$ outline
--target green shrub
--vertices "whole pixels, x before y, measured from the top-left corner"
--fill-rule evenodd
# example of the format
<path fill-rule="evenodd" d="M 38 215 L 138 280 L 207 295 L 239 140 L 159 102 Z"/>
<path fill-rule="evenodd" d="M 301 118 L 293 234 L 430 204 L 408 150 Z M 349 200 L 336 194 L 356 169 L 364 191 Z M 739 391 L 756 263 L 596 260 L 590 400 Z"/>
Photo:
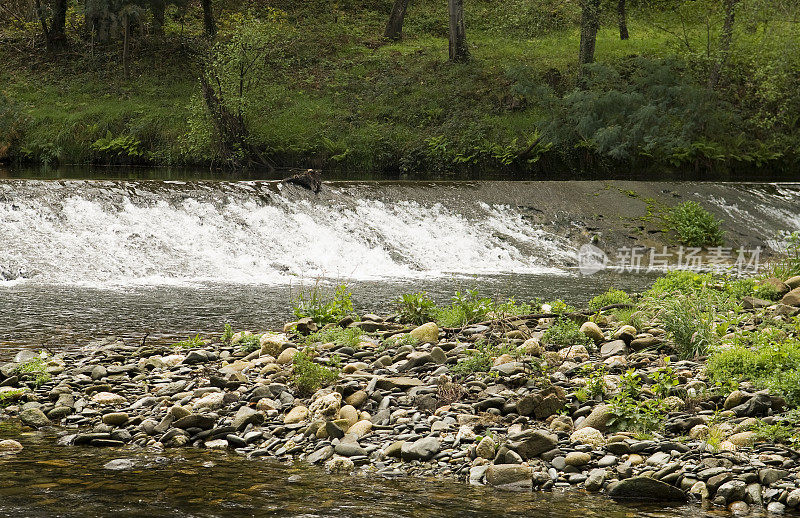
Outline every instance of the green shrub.
<path fill-rule="evenodd" d="M 751 429 L 755 434 L 754 442 L 781 443 L 787 444 L 793 442 L 797 430 L 793 427 L 784 423 L 767 424 L 760 420 L 753 424 Z"/>
<path fill-rule="evenodd" d="M 574 321 L 568 318 L 560 317 L 546 329 L 542 337 L 542 342 L 548 345 L 564 346 L 575 345 L 590 345 L 591 341 L 584 333 L 580 331 L 580 326 Z"/>
<path fill-rule="evenodd" d="M 232 327 L 229 323 L 224 324 L 224 329 L 220 339 L 224 343 L 229 343 L 231 340 L 234 334 Z"/>
<path fill-rule="evenodd" d="M 621 290 L 611 288 L 605 292 L 595 297 L 589 302 L 589 308 L 593 311 L 597 311 L 606 306 L 616 304 L 631 304 L 632 301 L 629 295 L 625 292 Z"/>
<path fill-rule="evenodd" d="M 488 298 L 483 298 L 479 296 L 477 290 L 467 290 L 467 293 L 456 292 L 450 305 L 440 308 L 437 314 L 437 322 L 443 327 L 460 327 L 479 322 L 485 320 L 487 316 L 494 308 L 494 304 L 492 300 Z"/>
<path fill-rule="evenodd" d="M 676 233 L 681 243 L 691 247 L 720 246 L 724 245 L 724 232 L 720 229 L 721 220 L 717 220 L 714 216 L 695 202 L 688 201 L 670 209 L 663 217 L 668 229 Z"/>
<path fill-rule="evenodd" d="M 297 318 L 310 318 L 319 325 L 337 322 L 353 312 L 352 295 L 346 285 L 340 285 L 334 291 L 326 290 L 317 284 L 307 292 L 301 291 L 294 301 L 293 312 Z"/>
<path fill-rule="evenodd" d="M 474 349 L 468 349 L 466 353 L 466 357 L 462 359 L 455 365 L 449 368 L 452 375 L 456 377 L 465 377 L 471 374 L 479 372 L 488 372 L 492 368 L 494 359 L 503 354 L 517 352 L 509 346 L 494 347 L 482 339 L 474 343 Z"/>
<path fill-rule="evenodd" d="M 306 344 L 321 343 L 327 343 L 331 342 L 341 346 L 347 346 L 357 348 L 361 341 L 364 331 L 357 327 L 347 328 L 343 328 L 336 326 L 330 326 L 305 336 L 303 339 Z"/>
<path fill-rule="evenodd" d="M 764 277 L 775 277 L 782 280 L 786 280 L 791 277 L 800 275 L 800 232 L 794 232 L 788 237 L 786 250 L 784 256 L 777 260 L 768 264 L 763 273 Z"/>
<path fill-rule="evenodd" d="M 190 337 L 186 340 L 179 341 L 173 344 L 173 347 L 178 348 L 193 348 L 205 346 L 206 342 L 201 339 L 199 334 L 197 334 L 193 337 Z"/>
<path fill-rule="evenodd" d="M 25 391 L 21 389 L 17 389 L 3 392 L 0 392 L 0 408 L 3 408 L 7 406 L 18 399 Z"/>
<path fill-rule="evenodd" d="M 37 388 L 50 381 L 51 376 L 47 371 L 47 364 L 44 358 L 44 352 L 39 356 L 17 366 L 16 371 L 20 378 L 23 380 L 32 382 Z"/>
<path fill-rule="evenodd" d="M 416 292 L 414 293 L 402 294 L 396 302 L 402 321 L 419 325 L 432 321 L 436 318 L 437 307 L 434 301 L 430 298 L 426 292 Z"/>
<path fill-rule="evenodd" d="M 332 383 L 338 379 L 338 371 L 319 364 L 315 363 L 309 354 L 304 350 L 296 353 L 293 359 L 293 371 L 292 378 L 294 383 L 301 392 L 305 394 L 312 394 L 317 390 Z"/>
<path fill-rule="evenodd" d="M 687 294 L 698 290 L 705 286 L 714 282 L 714 276 L 709 273 L 698 273 L 690 271 L 681 270 L 669 271 L 665 276 L 657 279 L 649 290 L 643 294 L 643 298 L 648 298 L 657 299 L 676 292 Z"/>
<path fill-rule="evenodd" d="M 787 337 L 783 330 L 767 329 L 745 333 L 735 339 L 734 346 L 714 352 L 708 360 L 707 369 L 711 381 L 724 386 L 731 386 L 731 382 L 736 383 L 747 379 L 759 388 L 767 389 L 785 398 L 788 404 L 793 407 L 800 407 L 800 340 L 796 337 Z"/>
<path fill-rule="evenodd" d="M 260 349 L 261 347 L 260 340 L 262 335 L 256 334 L 248 334 L 243 336 L 239 342 L 240 350 L 246 353 L 250 353 Z"/>
<path fill-rule="evenodd" d="M 610 431 L 627 431 L 642 434 L 647 434 L 661 428 L 666 414 L 660 400 L 652 399 L 641 401 L 620 395 L 614 398 L 609 404 L 609 419 L 606 425 Z"/>
<path fill-rule="evenodd" d="M 782 295 L 780 291 L 774 286 L 770 284 L 763 284 L 763 283 L 755 286 L 753 293 L 757 297 L 765 300 L 772 301 L 776 301 L 781 299 Z"/>

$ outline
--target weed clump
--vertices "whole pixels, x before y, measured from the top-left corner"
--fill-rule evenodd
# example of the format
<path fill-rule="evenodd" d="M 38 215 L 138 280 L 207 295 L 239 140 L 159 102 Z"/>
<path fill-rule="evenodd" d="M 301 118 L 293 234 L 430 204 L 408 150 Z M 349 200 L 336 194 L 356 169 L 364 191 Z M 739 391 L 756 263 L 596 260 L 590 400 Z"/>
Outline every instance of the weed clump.
<path fill-rule="evenodd" d="M 719 246 L 724 246 L 724 232 L 720 229 L 721 220 L 717 220 L 714 216 L 695 202 L 688 201 L 670 209 L 663 217 L 668 229 L 676 233 L 681 243 L 690 247 Z"/>
<path fill-rule="evenodd" d="M 352 295 L 346 285 L 340 285 L 333 292 L 316 285 L 308 291 L 301 291 L 294 301 L 293 312 L 297 318 L 310 318 L 318 325 L 322 325 L 337 322 L 353 312 Z"/>
<path fill-rule="evenodd" d="M 320 388 L 328 385 L 334 382 L 338 377 L 338 370 L 326 367 L 314 362 L 307 349 L 295 354 L 293 360 L 293 373 L 292 378 L 294 383 L 301 392 L 305 394 L 311 394 Z"/>

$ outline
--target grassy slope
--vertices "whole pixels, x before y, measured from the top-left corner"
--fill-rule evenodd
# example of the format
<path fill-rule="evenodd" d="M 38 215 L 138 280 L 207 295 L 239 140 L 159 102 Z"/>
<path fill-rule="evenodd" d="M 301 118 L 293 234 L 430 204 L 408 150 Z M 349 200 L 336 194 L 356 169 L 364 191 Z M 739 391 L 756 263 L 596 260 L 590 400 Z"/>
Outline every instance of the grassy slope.
<path fill-rule="evenodd" d="M 537 77 L 544 77 L 550 69 L 558 69 L 569 86 L 576 73 L 577 29 L 558 29 L 527 38 L 490 21 L 497 12 L 490 4 L 476 4 L 468 35 L 474 60 L 465 65 L 448 64 L 444 15 L 440 18 L 430 2 L 419 2 L 418 12 L 409 11 L 404 42 L 380 45 L 384 14 L 366 9 L 359 14 L 325 13 L 318 19 L 295 12 L 291 63 L 260 87 L 258 113 L 250 122 L 255 141 L 270 151 L 280 165 L 380 169 L 436 167 L 437 153 L 447 168 L 457 153 L 467 154 L 493 143 L 498 148 L 518 152 L 533 138 L 536 122 L 543 116 L 534 109 L 521 109 L 513 94 L 509 71 L 523 69 Z M 206 163 L 214 158 L 211 145 L 196 128 L 203 123 L 197 97 L 196 67 L 190 66 L 185 41 L 174 35 L 158 47 L 152 41 L 134 50 L 131 79 L 123 80 L 116 47 L 93 59 L 66 57 L 52 63 L 40 55 L 22 55 L 0 45 L 0 62 L 8 60 L 10 66 L 0 73 L 0 85 L 11 99 L 21 104 L 30 122 L 21 147 L 27 159 L 73 163 L 114 159 L 91 150 L 92 143 L 105 136 L 135 136 L 144 161 L 163 164 Z M 612 63 L 633 54 L 663 56 L 669 53 L 675 39 L 633 13 L 630 25 L 632 39 L 620 42 L 615 28 L 602 28 L 598 38 L 597 59 Z M 425 154 L 425 164 L 417 156 Z"/>

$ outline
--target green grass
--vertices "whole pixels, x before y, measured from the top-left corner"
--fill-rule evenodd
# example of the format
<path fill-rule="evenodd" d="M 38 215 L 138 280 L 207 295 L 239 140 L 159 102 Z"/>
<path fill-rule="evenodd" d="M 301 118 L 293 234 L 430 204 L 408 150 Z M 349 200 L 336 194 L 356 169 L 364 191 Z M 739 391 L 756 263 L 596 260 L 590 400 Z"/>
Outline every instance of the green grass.
<path fill-rule="evenodd" d="M 617 304 L 631 304 L 632 301 L 629 295 L 625 292 L 611 287 L 609 290 L 593 298 L 589 303 L 589 310 L 597 311 L 606 306 Z"/>
<path fill-rule="evenodd" d="M 294 383 L 301 392 L 305 394 L 311 394 L 320 388 L 328 385 L 338 379 L 338 370 L 329 368 L 314 362 L 311 356 L 305 350 L 296 353 L 293 359 L 293 373 L 292 378 Z"/>
<path fill-rule="evenodd" d="M 591 340 L 586 335 L 580 331 L 580 326 L 574 321 L 568 318 L 560 317 L 546 329 L 542 337 L 542 342 L 549 345 L 564 346 L 579 345 L 583 345 L 587 346 L 591 344 Z"/>
<path fill-rule="evenodd" d="M 197 334 L 193 337 L 190 337 L 185 340 L 179 341 L 174 343 L 172 347 L 178 348 L 182 348 L 186 349 L 193 348 L 202 347 L 206 345 L 206 342 L 201 338 L 199 334 Z"/>
<path fill-rule="evenodd" d="M 483 0 L 467 5 L 467 35 L 473 58 L 467 65 L 447 64 L 446 16 L 438 2 L 422 0 L 409 9 L 402 43 L 382 44 L 380 38 L 385 22 L 385 6 L 339 5 L 334 9 L 313 3 L 276 2 L 275 6 L 286 11 L 286 23 L 279 35 L 282 47 L 252 94 L 248 119 L 252 138 L 278 165 L 389 171 L 450 171 L 463 168 L 530 169 L 534 164 L 507 161 L 531 142 L 549 114 L 520 96 L 514 86 L 523 75 L 538 83 L 553 69 L 563 78 L 559 89 L 566 93 L 576 86 L 579 13 L 575 4 L 516 0 L 517 9 Z M 168 20 L 165 42 L 135 39 L 131 59 L 131 79 L 122 78 L 118 44 L 96 47 L 92 55 L 87 41 L 73 39 L 69 54 L 54 60 L 28 46 L 29 34 L 0 49 L 2 90 L 19 105 L 28 122 L 14 157 L 37 162 L 85 163 L 208 164 L 218 160 L 208 121 L 199 103 L 198 68 L 188 57 L 194 52 L 204 54 L 197 8 L 192 6 L 184 23 Z M 766 134 L 781 132 L 780 117 L 792 118 L 792 75 L 780 71 L 791 69 L 794 53 L 781 51 L 798 40 L 795 26 L 777 21 L 788 17 L 775 15 L 768 31 L 749 31 L 737 25 L 733 81 L 743 69 L 757 72 L 747 85 L 732 84 L 734 91 L 746 91 L 758 109 L 748 119 Z M 683 49 L 678 38 L 657 26 L 679 34 L 682 28 L 672 9 L 645 12 L 632 8 L 629 21 L 631 40 L 620 41 L 612 19 L 605 19 L 597 40 L 597 61 L 623 67 L 632 54 L 655 60 L 671 56 L 697 61 L 700 74 L 706 64 L 699 56 L 705 48 L 706 26 L 694 11 L 686 13 L 691 50 Z M 221 12 L 221 38 L 238 30 L 231 12 Z M 100 150 L 106 135 L 133 144 Z M 712 16 L 711 37 L 718 37 L 719 18 Z M 80 12 L 71 13 L 71 23 L 80 23 Z"/>
<path fill-rule="evenodd" d="M 663 218 L 669 230 L 676 233 L 681 243 L 690 247 L 709 247 L 722 246 L 724 242 L 724 232 L 720 229 L 721 220 L 717 219 L 710 213 L 695 202 L 688 201 L 671 208 L 664 214 Z"/>
<path fill-rule="evenodd" d="M 357 327 L 349 328 L 343 328 L 336 326 L 331 326 L 310 334 L 302 338 L 303 342 L 309 345 L 316 343 L 327 343 L 331 342 L 339 346 L 346 346 L 354 348 L 358 347 L 364 334 L 363 330 Z"/>

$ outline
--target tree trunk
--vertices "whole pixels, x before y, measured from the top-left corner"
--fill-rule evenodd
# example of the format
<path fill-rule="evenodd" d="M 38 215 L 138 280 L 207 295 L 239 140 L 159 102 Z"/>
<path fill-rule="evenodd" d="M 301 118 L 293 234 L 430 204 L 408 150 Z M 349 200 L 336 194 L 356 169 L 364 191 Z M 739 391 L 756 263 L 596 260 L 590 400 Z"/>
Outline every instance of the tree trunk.
<path fill-rule="evenodd" d="M 402 28 L 405 14 L 410 0 L 395 0 L 384 34 L 384 38 L 395 41 L 398 41 L 402 39 Z"/>
<path fill-rule="evenodd" d="M 629 34 L 627 26 L 626 5 L 626 0 L 618 0 L 617 13 L 618 11 L 618 18 L 620 37 L 621 40 L 625 40 L 629 39 Z"/>
<path fill-rule="evenodd" d="M 730 53 L 733 35 L 733 28 L 735 20 L 735 9 L 740 0 L 725 0 L 725 18 L 720 39 L 719 59 L 713 65 L 709 79 L 709 88 L 715 89 L 718 85 L 722 76 L 722 72 L 727 63 Z"/>
<path fill-rule="evenodd" d="M 594 62 L 594 57 L 597 33 L 599 25 L 599 20 L 600 0 L 584 0 L 582 4 L 581 29 L 580 39 L 579 62 L 582 71 L 584 65 Z"/>
<path fill-rule="evenodd" d="M 469 53 L 466 41 L 463 6 L 463 0 L 448 0 L 449 18 L 449 59 L 454 62 L 466 62 L 469 58 Z"/>
<path fill-rule="evenodd" d="M 128 62 L 129 44 L 129 30 L 130 26 L 128 13 L 126 12 L 123 16 L 123 70 L 125 80 L 129 77 L 129 66 Z"/>
<path fill-rule="evenodd" d="M 53 11 L 52 18 L 48 27 L 45 14 L 41 4 L 40 0 L 35 0 L 35 7 L 46 41 L 49 50 L 57 50 L 63 48 L 66 44 L 66 38 L 65 29 L 67 5 L 67 0 L 55 0 L 53 7 Z"/>
<path fill-rule="evenodd" d="M 204 29 L 206 36 L 213 37 L 216 33 L 216 26 L 213 14 L 211 0 L 202 0 L 203 15 L 204 25 Z"/>
<path fill-rule="evenodd" d="M 151 0 L 150 6 L 153 17 L 154 24 L 153 28 L 155 33 L 158 37 L 162 37 L 164 33 L 165 14 L 166 6 L 164 0 Z"/>

